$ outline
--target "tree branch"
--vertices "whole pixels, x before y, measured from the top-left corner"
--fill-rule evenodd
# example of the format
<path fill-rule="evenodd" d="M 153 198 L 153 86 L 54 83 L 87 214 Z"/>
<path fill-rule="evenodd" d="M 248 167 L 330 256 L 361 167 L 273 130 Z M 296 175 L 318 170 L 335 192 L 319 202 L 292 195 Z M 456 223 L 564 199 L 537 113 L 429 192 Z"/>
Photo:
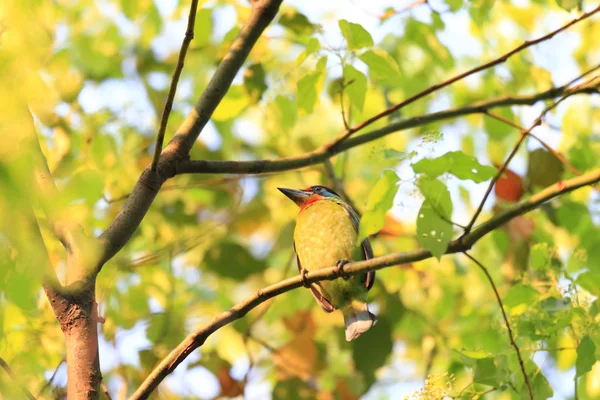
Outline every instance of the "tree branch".
<path fill-rule="evenodd" d="M 287 171 L 321 163 L 330 157 L 350 149 L 375 140 L 396 132 L 421 126 L 435 122 L 473 114 L 484 113 L 491 108 L 520 105 L 532 105 L 539 101 L 556 98 L 562 95 L 568 90 L 568 86 L 561 86 L 537 94 L 526 96 L 510 96 L 497 98 L 462 107 L 415 117 L 392 123 L 382 128 L 348 139 L 333 149 L 330 144 L 325 144 L 310 152 L 301 155 L 283 158 L 245 161 L 205 160 L 185 160 L 180 162 L 177 167 L 177 174 L 197 173 L 202 174 L 255 174 Z M 572 94 L 600 94 L 599 84 L 577 87 Z"/>
<path fill-rule="evenodd" d="M 474 262 L 485 274 L 493 290 L 499 306 L 501 310 L 503 318 L 507 328 L 508 332 L 509 339 L 511 344 L 514 348 L 517 356 L 526 387 L 527 387 L 530 400 L 533 400 L 533 395 L 531 386 L 529 380 L 519 348 L 514 339 L 514 336 L 499 293 L 495 284 L 489 272 L 485 266 L 476 259 L 466 252 L 464 252 L 464 255 Z"/>
<path fill-rule="evenodd" d="M 552 38 L 557 34 L 575 24 L 593 15 L 600 10 L 600 5 L 589 12 L 585 13 L 559 28 L 537 39 L 526 41 L 519 46 L 508 52 L 496 59 L 455 76 L 445 81 L 430 87 L 403 101 L 368 119 L 348 130 L 337 140 L 331 144 L 332 149 L 336 147 L 351 136 L 354 133 L 377 121 L 382 118 L 391 114 L 425 96 L 473 74 L 503 63 L 507 61 L 513 55 L 527 48 Z"/>
<path fill-rule="evenodd" d="M 99 273 L 104 263 L 114 256 L 129 240 L 134 233 L 146 214 L 163 183 L 178 173 L 178 163 L 182 160 L 189 158 L 189 153 L 199 134 L 226 93 L 234 78 L 246 59 L 250 51 L 264 30 L 276 15 L 282 0 L 262 0 L 253 2 L 251 15 L 232 44 L 207 86 L 192 110 L 187 116 L 171 141 L 162 152 L 159 162 L 155 171 L 149 168 L 143 172 L 116 218 L 106 231 L 100 235 L 99 239 L 102 249 L 102 253 L 95 266 L 94 273 Z"/>
<path fill-rule="evenodd" d="M 194 37 L 194 28 L 198 4 L 198 0 L 192 0 L 191 2 L 186 31 L 180 50 L 176 67 L 172 77 L 166 102 L 161 117 L 160 123 L 151 169 L 156 171 L 159 160 L 162 150 L 164 138 L 169 116 L 172 110 L 172 106 L 180 76 L 183 69 L 184 63 L 188 48 Z"/>
<path fill-rule="evenodd" d="M 165 377 L 173 371 L 188 356 L 205 342 L 208 337 L 222 327 L 234 321 L 243 317 L 251 310 L 267 300 L 284 293 L 303 286 L 302 277 L 296 276 L 264 288 L 242 302 L 216 317 L 210 322 L 199 328 L 187 336 L 168 356 L 164 358 L 146 379 L 130 399 L 146 399 Z M 600 181 L 600 168 L 581 176 L 552 185 L 484 223 L 470 233 L 451 242 L 445 254 L 463 253 L 470 249 L 478 240 L 495 229 L 517 216 L 532 210 L 549 200 L 577 189 Z M 406 252 L 394 253 L 363 261 L 349 263 L 345 265 L 344 270 L 345 275 L 353 275 L 392 266 L 425 260 L 433 256 L 428 250 L 422 248 Z M 304 276 L 308 284 L 324 280 L 333 280 L 340 277 L 337 267 L 333 266 L 308 273 Z"/>

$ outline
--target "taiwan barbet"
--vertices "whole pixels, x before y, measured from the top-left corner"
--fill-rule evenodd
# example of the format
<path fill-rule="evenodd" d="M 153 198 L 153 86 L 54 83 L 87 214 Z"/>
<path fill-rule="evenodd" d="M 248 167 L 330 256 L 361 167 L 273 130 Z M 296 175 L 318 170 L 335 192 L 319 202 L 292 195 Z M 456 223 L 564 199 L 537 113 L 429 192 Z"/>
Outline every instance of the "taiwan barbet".
<path fill-rule="evenodd" d="M 365 239 L 360 246 L 356 246 L 358 231 L 359 217 L 349 204 L 340 196 L 329 188 L 318 185 L 301 190 L 279 188 L 280 191 L 300 207 L 294 233 L 294 247 L 297 257 L 298 268 L 303 278 L 305 286 L 309 287 L 316 300 L 325 312 L 331 313 L 338 308 L 343 313 L 345 324 L 345 334 L 347 342 L 355 339 L 374 325 L 376 318 L 368 309 L 367 293 L 374 283 L 375 275 L 374 271 L 341 279 L 317 282 L 309 285 L 305 283 L 304 278 L 307 271 L 312 271 L 337 265 L 339 275 L 343 276 L 343 266 L 350 261 L 366 260 L 374 256 L 369 240 Z"/>

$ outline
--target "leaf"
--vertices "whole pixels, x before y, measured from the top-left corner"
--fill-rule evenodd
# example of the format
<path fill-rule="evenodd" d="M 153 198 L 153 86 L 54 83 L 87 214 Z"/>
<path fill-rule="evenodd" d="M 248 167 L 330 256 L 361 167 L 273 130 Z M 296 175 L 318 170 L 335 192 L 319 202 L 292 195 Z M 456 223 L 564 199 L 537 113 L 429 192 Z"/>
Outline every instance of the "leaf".
<path fill-rule="evenodd" d="M 351 106 L 360 112 L 363 111 L 366 92 L 367 90 L 367 80 L 366 76 L 349 64 L 348 64 L 344 66 L 344 81 L 345 87 L 344 92 L 349 98 Z"/>
<path fill-rule="evenodd" d="M 216 121 L 226 121 L 237 117 L 246 109 L 250 102 L 250 100 L 245 89 L 240 85 L 232 85 L 223 99 L 213 113 L 212 118 Z"/>
<path fill-rule="evenodd" d="M 359 59 L 365 63 L 369 68 L 369 72 L 375 77 L 383 81 L 395 83 L 399 82 L 401 73 L 396 61 L 386 52 L 380 49 L 373 49 L 365 52 L 359 56 Z"/>
<path fill-rule="evenodd" d="M 196 15 L 194 27 L 194 40 L 191 42 L 191 46 L 198 48 L 198 47 L 207 46 L 210 42 L 213 27 L 212 14 L 213 10 L 210 8 L 203 8 L 198 10 Z"/>
<path fill-rule="evenodd" d="M 506 169 L 497 181 L 494 188 L 495 193 L 498 198 L 504 201 L 511 202 L 516 202 L 520 200 L 525 190 L 524 186 L 523 181 L 519 175 L 508 169 Z"/>
<path fill-rule="evenodd" d="M 576 282 L 577 284 L 595 296 L 600 296 L 600 272 L 592 271 L 587 271 L 582 273 L 577 277 Z"/>
<path fill-rule="evenodd" d="M 297 67 L 301 65 L 306 59 L 308 56 L 319 51 L 321 47 L 320 44 L 319 40 L 317 38 L 313 38 L 311 37 L 306 45 L 305 50 L 301 53 L 298 56 L 296 60 L 296 65 Z"/>
<path fill-rule="evenodd" d="M 308 74 L 303 77 L 298 81 L 297 86 L 296 102 L 299 111 L 305 115 L 312 113 L 314 108 L 318 101 L 318 97 L 320 93 L 324 75 L 323 73 L 326 65 L 327 57 L 323 57 L 317 62 L 316 71 Z"/>
<path fill-rule="evenodd" d="M 576 373 L 576 378 L 582 376 L 591 370 L 596 361 L 595 353 L 596 347 L 590 337 L 586 335 L 580 342 L 577 348 Z"/>
<path fill-rule="evenodd" d="M 227 240 L 208 250 L 204 263 L 206 267 L 215 273 L 221 276 L 231 278 L 237 281 L 242 281 L 252 274 L 262 272 L 266 267 L 263 261 L 257 259 L 244 247 L 237 243 Z"/>
<path fill-rule="evenodd" d="M 430 159 L 423 159 L 412 165 L 412 167 L 415 173 L 425 173 L 431 178 L 437 177 L 445 173 L 449 173 L 454 175 L 458 178 L 464 180 L 468 179 L 478 183 L 491 179 L 496 173 L 496 169 L 489 166 L 484 166 L 479 163 L 476 158 L 468 155 L 460 151 L 456 151 L 446 153 L 438 158 Z"/>
<path fill-rule="evenodd" d="M 483 123 L 484 121 L 484 130 L 488 135 L 490 139 L 500 141 L 504 140 L 512 134 L 515 134 L 515 129 L 511 127 L 504 122 L 492 117 L 484 116 Z M 494 113 L 504 118 L 515 123 L 520 123 L 516 119 L 510 107 L 503 107 Z"/>
<path fill-rule="evenodd" d="M 494 358 L 482 358 L 484 359 L 479 359 L 475 362 L 473 382 L 481 384 L 496 387 L 499 386 L 498 373 L 499 372 L 494 362 Z"/>
<path fill-rule="evenodd" d="M 244 87 L 249 97 L 252 104 L 258 103 L 262 98 L 263 94 L 267 89 L 267 87 L 264 68 L 262 64 L 256 63 L 248 67 L 244 72 Z"/>
<path fill-rule="evenodd" d="M 383 174 L 379 179 L 370 193 L 367 204 L 367 210 L 362 217 L 359 226 L 359 234 L 357 239 L 357 243 L 361 243 L 364 239 L 370 235 L 377 233 L 385 224 L 386 213 L 393 205 L 394 198 L 398 189 L 397 184 L 399 179 L 395 172 L 391 170 L 384 170 Z"/>
<path fill-rule="evenodd" d="M 445 184 L 437 179 L 420 179 L 418 182 L 418 187 L 425 198 L 434 209 L 438 216 L 443 217 L 442 219 L 450 220 L 452 218 L 453 206 L 450 194 Z"/>
<path fill-rule="evenodd" d="M 304 381 L 298 378 L 294 378 L 277 382 L 273 388 L 272 397 L 273 400 L 303 400 L 314 399 L 316 398 L 316 394 L 312 388 Z"/>
<path fill-rule="evenodd" d="M 308 18 L 303 14 L 292 8 L 288 8 L 280 11 L 279 16 L 279 24 L 297 35 L 308 35 L 312 34 L 316 30 L 316 26 L 310 22 Z"/>
<path fill-rule="evenodd" d="M 564 166 L 560 160 L 558 159 L 551 153 L 542 148 L 539 148 L 529 153 L 529 161 L 527 175 L 528 180 L 531 186 L 544 188 L 553 184 L 560 180 L 564 171 Z"/>
<path fill-rule="evenodd" d="M 530 264 L 534 269 L 543 270 L 547 269 L 550 265 L 553 253 L 553 249 L 549 247 L 548 243 L 536 243 L 531 249 L 530 260 Z"/>
<path fill-rule="evenodd" d="M 357 50 L 361 49 L 365 47 L 371 47 L 374 43 L 372 37 L 368 31 L 364 29 L 361 25 L 356 23 L 352 23 L 342 19 L 338 23 L 343 36 L 346 39 L 349 50 Z"/>
<path fill-rule="evenodd" d="M 471 6 L 469 11 L 472 19 L 479 26 L 483 25 L 484 22 L 486 22 L 491 14 L 491 11 L 494 4 L 494 0 L 476 0 L 470 2 Z"/>
<path fill-rule="evenodd" d="M 387 148 L 383 150 L 385 159 L 390 159 L 403 160 L 407 158 L 408 156 L 406 153 L 392 148 Z"/>
<path fill-rule="evenodd" d="M 576 7 L 581 10 L 582 6 L 583 0 L 556 0 L 557 5 L 567 11 L 571 11 L 572 9 Z"/>
<path fill-rule="evenodd" d="M 419 211 L 416 224 L 417 226 L 417 239 L 419 244 L 431 252 L 439 260 L 446 251 L 449 243 L 452 238 L 452 224 L 441 218 L 431 203 L 425 199 Z"/>
<path fill-rule="evenodd" d="M 539 299 L 540 293 L 538 292 L 531 286 L 522 284 L 518 284 L 510 288 L 508 292 L 505 295 L 502 300 L 504 306 L 509 307 L 516 307 L 520 305 L 525 304 L 529 306 Z"/>

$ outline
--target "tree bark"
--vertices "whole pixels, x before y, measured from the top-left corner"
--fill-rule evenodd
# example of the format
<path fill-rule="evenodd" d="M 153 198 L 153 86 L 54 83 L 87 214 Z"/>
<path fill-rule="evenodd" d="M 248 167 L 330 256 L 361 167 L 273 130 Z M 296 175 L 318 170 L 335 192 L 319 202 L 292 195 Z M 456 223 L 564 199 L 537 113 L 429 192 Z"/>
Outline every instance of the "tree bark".
<path fill-rule="evenodd" d="M 78 400 L 83 399 L 97 399 L 99 395 L 99 388 L 102 378 L 99 361 L 97 321 L 98 323 L 97 306 L 95 299 L 95 282 L 91 282 L 83 287 L 56 290 L 47 287 L 46 292 L 56 315 L 65 338 L 68 381 L 67 388 L 68 399 Z"/>

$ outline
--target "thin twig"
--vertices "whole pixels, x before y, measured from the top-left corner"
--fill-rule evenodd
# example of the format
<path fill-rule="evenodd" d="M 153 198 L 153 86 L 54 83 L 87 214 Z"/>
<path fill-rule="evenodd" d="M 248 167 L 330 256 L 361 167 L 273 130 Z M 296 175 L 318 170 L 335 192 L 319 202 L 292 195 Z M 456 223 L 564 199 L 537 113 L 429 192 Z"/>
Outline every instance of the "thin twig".
<path fill-rule="evenodd" d="M 525 368 L 523 360 L 521 355 L 520 350 L 514 339 L 513 333 L 507 316 L 500 296 L 496 286 L 489 272 L 485 266 L 476 259 L 466 252 L 463 254 L 468 257 L 472 261 L 483 271 L 487 278 L 493 290 L 499 306 L 501 310 L 508 332 L 509 339 L 511 344 L 514 348 L 518 359 L 521 371 L 523 375 L 524 381 L 528 390 L 530 400 L 533 400 L 533 394 L 529 380 Z"/>
<path fill-rule="evenodd" d="M 352 83 L 353 82 L 346 83 L 342 80 L 340 83 L 340 95 L 341 113 L 343 124 L 346 130 L 350 129 L 348 121 L 346 117 L 344 102 L 344 93 L 346 86 Z"/>
<path fill-rule="evenodd" d="M 31 400 L 35 400 L 35 398 L 23 384 L 19 382 L 19 380 L 16 376 L 13 371 L 3 358 L 0 357 L 0 367 L 2 367 L 9 376 L 19 387 L 24 394 Z"/>
<path fill-rule="evenodd" d="M 243 317 L 251 310 L 268 300 L 289 291 L 303 287 L 302 277 L 296 276 L 284 280 L 260 290 L 250 297 L 214 318 L 209 322 L 188 335 L 184 340 L 163 359 L 159 363 L 134 394 L 131 399 L 138 399 L 147 398 L 166 376 L 171 372 L 196 349 L 203 345 L 210 335 L 234 321 Z M 573 178 L 550 186 L 492 218 L 468 234 L 451 242 L 445 254 L 463 253 L 469 249 L 481 238 L 517 216 L 537 208 L 543 203 L 561 195 L 591 184 L 600 181 L 600 168 L 578 177 Z M 393 266 L 406 264 L 431 258 L 432 254 L 427 250 L 422 248 L 416 250 L 390 254 L 363 261 L 352 262 L 345 265 L 344 270 L 348 275 L 354 275 Z M 306 283 L 313 283 L 326 280 L 333 280 L 339 278 L 339 273 L 336 265 L 307 273 L 304 277 Z"/>
<path fill-rule="evenodd" d="M 542 120 L 546 114 L 557 106 L 566 99 L 575 93 L 574 89 L 578 87 L 582 87 L 590 83 L 598 77 L 594 77 L 589 80 L 577 86 L 571 90 L 569 90 L 555 102 L 545 108 L 528 129 L 522 131 L 520 136 L 508 157 L 490 183 L 482 200 L 468 225 L 466 226 L 465 234 L 470 232 L 482 210 L 494 186 L 498 180 L 503 174 L 507 167 L 518 151 L 522 143 L 531 131 L 536 127 L 540 125 Z"/>
<path fill-rule="evenodd" d="M 552 154 L 575 175 L 580 175 L 583 173 L 574 166 L 559 152 L 555 150 L 544 141 L 536 135 L 530 132 L 527 134 L 532 138 L 539 142 L 546 150 Z M 489 111 L 485 111 L 484 114 L 490 117 L 500 121 L 509 125 L 523 132 L 526 130 L 524 128 L 512 121 L 502 116 Z M 596 190 L 599 190 L 597 186 L 593 185 Z"/>
<path fill-rule="evenodd" d="M 49 380 L 42 386 L 38 392 L 37 397 L 40 397 L 43 393 L 53 382 L 56 376 L 59 369 L 62 365 L 62 364 L 66 362 L 66 359 L 62 359 L 57 366 L 54 371 Z"/>
<path fill-rule="evenodd" d="M 107 386 L 106 386 L 104 382 L 101 382 L 101 387 L 103 391 L 103 392 L 108 399 L 108 400 L 112 400 L 112 398 L 110 394 Z"/>
<path fill-rule="evenodd" d="M 513 55 L 527 48 L 552 38 L 557 34 L 575 24 L 591 16 L 600 11 L 600 5 L 589 12 L 585 13 L 559 28 L 537 39 L 526 41 L 519 46 L 508 52 L 496 59 L 455 76 L 443 82 L 434 85 L 368 119 L 348 130 L 330 145 L 333 149 L 348 138 L 354 133 L 362 129 L 380 119 L 391 114 L 425 96 L 449 85 L 473 74 L 487 69 L 505 62 Z"/>
<path fill-rule="evenodd" d="M 194 37 L 194 28 L 197 11 L 198 0 L 192 0 L 191 3 L 186 32 L 180 50 L 176 67 L 172 77 L 167 98 L 161 117 L 153 159 L 151 167 L 152 171 L 156 171 L 162 149 L 168 121 L 171 111 L 178 84 L 184 65 L 185 58 L 190 44 Z"/>

